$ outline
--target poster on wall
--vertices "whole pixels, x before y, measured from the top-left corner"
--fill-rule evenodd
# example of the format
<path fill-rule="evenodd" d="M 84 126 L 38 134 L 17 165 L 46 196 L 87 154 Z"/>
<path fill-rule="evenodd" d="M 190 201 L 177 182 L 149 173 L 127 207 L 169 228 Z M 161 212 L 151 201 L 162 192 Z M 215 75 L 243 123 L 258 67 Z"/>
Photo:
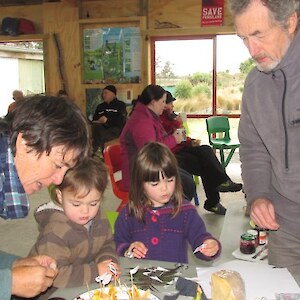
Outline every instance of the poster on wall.
<path fill-rule="evenodd" d="M 140 29 L 135 27 L 115 27 L 111 28 L 84 29 L 83 33 L 84 39 L 84 83 L 139 83 L 141 76 L 141 65 L 140 42 Z"/>
<path fill-rule="evenodd" d="M 202 8 L 201 21 L 201 25 L 202 27 L 209 26 L 221 26 L 223 25 L 224 17 L 224 0 L 202 0 Z"/>

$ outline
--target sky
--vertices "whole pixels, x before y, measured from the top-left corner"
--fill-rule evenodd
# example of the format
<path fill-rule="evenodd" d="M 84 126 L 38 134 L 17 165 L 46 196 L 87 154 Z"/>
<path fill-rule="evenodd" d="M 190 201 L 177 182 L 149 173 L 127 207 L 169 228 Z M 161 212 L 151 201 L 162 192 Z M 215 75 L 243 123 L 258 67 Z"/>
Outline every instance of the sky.
<path fill-rule="evenodd" d="M 159 41 L 155 43 L 156 54 L 161 62 L 161 66 L 164 66 L 166 61 L 171 61 L 173 72 L 177 75 L 185 75 L 192 74 L 196 72 L 208 72 L 212 71 L 213 47 L 213 43 L 211 39 L 209 40 L 191 40 L 169 41 Z M 224 36 L 220 35 L 217 40 L 217 71 L 224 71 L 229 70 L 229 72 L 233 74 L 239 72 L 239 67 L 240 63 L 246 60 L 250 57 L 248 50 L 240 39 L 240 38 L 235 35 L 228 35 Z"/>

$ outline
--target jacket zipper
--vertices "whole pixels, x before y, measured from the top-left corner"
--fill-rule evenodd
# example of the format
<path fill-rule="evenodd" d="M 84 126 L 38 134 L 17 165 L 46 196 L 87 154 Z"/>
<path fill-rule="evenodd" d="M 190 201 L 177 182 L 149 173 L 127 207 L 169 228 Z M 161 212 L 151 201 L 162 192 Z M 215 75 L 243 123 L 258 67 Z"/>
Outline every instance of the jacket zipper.
<path fill-rule="evenodd" d="M 285 169 L 287 170 L 289 169 L 288 152 L 288 137 L 286 121 L 285 110 L 285 109 L 286 89 L 287 85 L 286 75 L 282 69 L 280 69 L 284 79 L 284 88 L 282 98 L 282 117 L 284 130 L 285 140 L 285 151 L 284 155 L 285 163 Z"/>

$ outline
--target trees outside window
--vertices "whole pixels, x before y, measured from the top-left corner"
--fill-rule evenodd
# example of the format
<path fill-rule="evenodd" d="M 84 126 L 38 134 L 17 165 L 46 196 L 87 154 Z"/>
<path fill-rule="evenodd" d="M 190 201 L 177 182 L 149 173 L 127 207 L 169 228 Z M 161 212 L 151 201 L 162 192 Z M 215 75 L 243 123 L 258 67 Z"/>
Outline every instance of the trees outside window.
<path fill-rule="evenodd" d="M 231 114 L 236 115 L 240 115 L 240 104 L 243 85 L 245 78 L 253 64 L 246 49 L 240 40 L 236 35 L 222 35 L 202 38 L 201 37 L 186 39 L 181 38 L 179 39 L 165 40 L 161 38 L 158 40 L 154 40 L 154 47 L 155 59 L 154 74 L 155 82 L 171 92 L 180 100 L 176 102 L 176 107 L 182 111 L 194 115 Z"/>

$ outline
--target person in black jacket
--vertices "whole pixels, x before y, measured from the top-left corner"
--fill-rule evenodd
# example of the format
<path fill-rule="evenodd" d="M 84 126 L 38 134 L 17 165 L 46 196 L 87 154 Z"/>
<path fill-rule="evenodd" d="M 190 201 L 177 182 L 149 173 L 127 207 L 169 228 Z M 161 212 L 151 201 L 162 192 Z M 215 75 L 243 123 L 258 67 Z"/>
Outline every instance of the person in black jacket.
<path fill-rule="evenodd" d="M 118 100 L 116 95 L 117 93 L 116 87 L 112 85 L 107 85 L 103 90 L 102 94 L 103 102 L 98 105 L 93 116 L 92 129 L 93 147 L 93 151 L 96 152 L 100 147 L 103 152 L 104 148 L 104 144 L 109 141 L 119 137 L 127 118 L 127 114 L 126 105 L 123 101 Z"/>

